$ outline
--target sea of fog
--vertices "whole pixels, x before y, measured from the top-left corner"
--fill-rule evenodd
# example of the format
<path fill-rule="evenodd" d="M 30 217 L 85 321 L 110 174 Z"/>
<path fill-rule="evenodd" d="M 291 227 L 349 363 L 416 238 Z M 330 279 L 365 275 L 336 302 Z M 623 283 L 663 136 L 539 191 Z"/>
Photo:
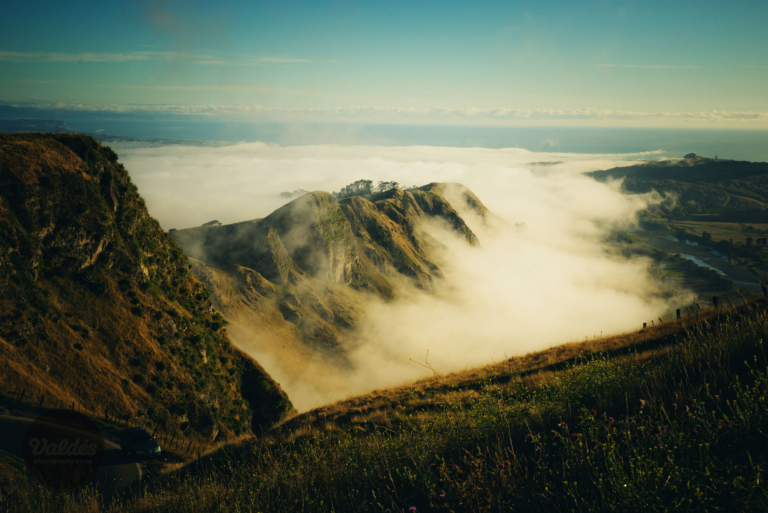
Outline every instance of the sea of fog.
<path fill-rule="evenodd" d="M 303 124 L 232 122 L 197 120 L 64 119 L 71 130 L 147 139 L 165 139 L 204 142 L 263 142 L 285 145 L 325 144 L 402 146 L 415 145 L 460 147 L 505 148 L 520 148 L 532 151 L 553 151 L 572 153 L 631 153 L 658 151 L 660 156 L 679 157 L 691 152 L 708 157 L 756 161 L 768 161 L 768 130 L 661 129 L 544 127 L 525 127 L 365 124 Z"/>
<path fill-rule="evenodd" d="M 671 200 L 655 194 L 622 195 L 619 183 L 600 183 L 584 175 L 588 171 L 630 164 L 634 160 L 660 157 L 659 153 L 568 153 L 558 147 L 536 152 L 520 148 L 453 147 L 446 145 L 280 144 L 260 142 L 209 145 L 125 143 L 112 143 L 146 201 L 150 212 L 165 229 L 193 227 L 215 219 L 225 224 L 264 217 L 288 201 L 279 193 L 296 189 L 334 191 L 356 180 L 395 181 L 407 187 L 435 182 L 460 182 L 473 190 L 489 209 L 510 222 L 513 228 L 499 232 L 488 231 L 470 211 L 461 213 L 480 240 L 480 247 L 471 247 L 450 231 L 430 232 L 448 248 L 440 258 L 446 286 L 439 296 L 416 290 L 401 290 L 400 299 L 389 303 L 370 297 L 353 338 L 352 368 L 334 370 L 319 364 L 297 375 L 284 366 L 281 355 L 268 352 L 246 340 L 233 340 L 257 359 L 281 384 L 297 407 L 303 410 L 345 397 L 430 374 L 420 365 L 429 350 L 429 364 L 442 373 L 485 364 L 557 344 L 631 330 L 663 314 L 671 306 L 654 293 L 659 288 L 648 272 L 649 262 L 641 257 L 629 259 L 607 253 L 601 243 L 611 230 L 634 228 L 638 213 L 652 204 Z"/>

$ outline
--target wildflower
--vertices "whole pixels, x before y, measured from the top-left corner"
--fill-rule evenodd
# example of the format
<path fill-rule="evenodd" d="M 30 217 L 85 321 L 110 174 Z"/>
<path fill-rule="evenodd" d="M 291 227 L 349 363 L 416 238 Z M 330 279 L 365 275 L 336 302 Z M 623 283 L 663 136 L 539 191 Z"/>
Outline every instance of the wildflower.
<path fill-rule="evenodd" d="M 581 436 L 581 433 L 572 433 L 571 436 L 574 439 L 576 439 Z"/>
<path fill-rule="evenodd" d="M 614 419 L 613 417 L 609 417 L 609 423 L 612 423 L 610 424 L 614 423 Z"/>
<path fill-rule="evenodd" d="M 505 468 L 505 464 L 503 463 L 501 463 L 501 467 L 502 469 Z"/>
<path fill-rule="evenodd" d="M 443 493 L 438 496 L 441 498 L 445 498 L 446 494 L 444 493 Z"/>
<path fill-rule="evenodd" d="M 597 413 L 595 409 L 593 409 L 592 408 L 591 413 L 593 416 L 597 414 L 595 413 Z"/>
<path fill-rule="evenodd" d="M 413 512 L 417 511 L 417 507 L 413 506 L 409 508 L 408 511 L 415 511 Z"/>

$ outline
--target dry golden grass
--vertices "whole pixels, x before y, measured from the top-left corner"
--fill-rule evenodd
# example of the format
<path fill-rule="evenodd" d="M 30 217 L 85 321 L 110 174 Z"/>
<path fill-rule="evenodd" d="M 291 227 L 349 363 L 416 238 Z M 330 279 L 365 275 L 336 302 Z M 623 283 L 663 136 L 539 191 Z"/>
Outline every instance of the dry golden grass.
<path fill-rule="evenodd" d="M 450 406 L 468 404 L 479 397 L 480 391 L 502 394 L 514 394 L 516 390 L 535 388 L 550 381 L 569 365 L 576 364 L 598 354 L 610 355 L 619 359 L 630 354 L 641 360 L 664 355 L 677 338 L 699 321 L 704 328 L 716 317 L 734 310 L 730 307 L 704 310 L 691 320 L 669 321 L 639 330 L 598 339 L 568 343 L 482 367 L 425 378 L 393 388 L 375 390 L 367 394 L 336 402 L 286 419 L 272 431 L 276 436 L 286 436 L 290 439 L 306 436 L 329 425 L 336 429 L 367 424 L 388 425 L 393 415 L 412 415 L 428 418 L 431 412 Z"/>
<path fill-rule="evenodd" d="M 19 140 L 19 137 L 10 135 L 0 136 L 0 170 L 14 174 L 23 184 L 37 184 L 41 173 L 75 173 L 81 170 L 82 160 L 75 153 L 70 151 L 61 143 L 46 135 L 26 134 L 24 140 Z M 87 175 L 83 174 L 83 178 L 90 179 Z"/>
<path fill-rule="evenodd" d="M 748 232 L 744 229 L 748 226 L 752 226 L 756 230 L 768 230 L 768 224 L 762 223 L 746 223 L 724 222 L 681 221 L 673 221 L 673 225 L 681 227 L 694 234 L 699 235 L 704 231 L 710 232 L 714 241 L 733 239 L 734 242 L 745 242 L 747 237 L 758 238 L 763 236 L 760 233 Z"/>
<path fill-rule="evenodd" d="M 102 416 L 105 411 L 140 425 L 162 426 L 166 432 L 186 433 L 198 443 L 207 443 L 217 435 L 228 438 L 251 427 L 252 423 L 271 425 L 290 404 L 262 367 L 232 345 L 222 329 L 222 320 L 213 310 L 204 288 L 189 271 L 186 257 L 149 214 L 126 170 L 116 160 L 116 155 L 90 138 L 73 135 L 20 134 L 0 137 L 0 272 L 0 396 L 17 397 L 50 407 L 77 405 Z"/>

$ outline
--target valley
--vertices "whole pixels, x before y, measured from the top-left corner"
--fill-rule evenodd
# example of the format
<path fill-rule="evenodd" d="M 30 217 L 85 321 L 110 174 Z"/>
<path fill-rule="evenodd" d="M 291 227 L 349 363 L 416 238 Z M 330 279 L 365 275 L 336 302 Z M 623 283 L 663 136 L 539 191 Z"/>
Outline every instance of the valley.
<path fill-rule="evenodd" d="M 123 485 L 107 491 L 95 485 L 74 492 L 47 490 L 29 477 L 12 446 L 0 456 L 0 494 L 6 511 L 168 511 L 225 509 L 283 511 L 475 511 L 559 509 L 680 503 L 696 508 L 739 504 L 748 509 L 768 504 L 760 476 L 768 457 L 764 432 L 767 364 L 761 343 L 768 332 L 768 303 L 759 295 L 764 225 L 723 220 L 748 215 L 741 211 L 681 215 L 671 195 L 679 186 L 653 191 L 637 223 L 606 230 L 587 247 L 562 251 L 563 241 L 544 239 L 517 219 L 503 220 L 462 184 L 433 182 L 423 186 L 380 190 L 346 187 L 346 195 L 301 191 L 265 217 L 165 232 L 151 216 L 128 173 L 110 149 L 87 137 L 68 134 L 0 135 L 0 263 L 4 269 L 0 299 L 5 312 L 0 327 L 5 412 L 0 427 L 17 439 L 42 405 L 76 404 L 112 436 L 128 425 L 146 425 L 184 441 L 161 460 L 136 464 L 108 444 L 109 468 Z M 420 336 L 449 340 L 429 316 L 471 310 L 478 297 L 458 294 L 468 288 L 457 272 L 477 272 L 456 262 L 484 254 L 519 255 L 536 249 L 544 262 L 565 262 L 563 255 L 616 269 L 618 280 L 605 288 L 612 298 L 634 294 L 638 300 L 632 330 L 524 345 L 514 323 L 501 323 L 512 354 L 491 364 L 445 370 L 426 357 L 408 362 L 423 369 L 420 380 L 388 378 L 380 388 L 361 364 L 360 350 L 371 351 L 370 311 L 386 312 L 375 326 L 399 329 L 398 307 L 414 308 Z M 527 270 L 501 265 L 482 287 L 501 279 L 524 280 Z M 477 326 L 477 348 L 494 337 Z M 703 220 L 695 215 L 717 215 L 719 220 Z M 315 396 L 298 385 L 311 383 Z M 447 342 L 431 354 L 452 349 Z M 626 196 L 650 194 L 627 189 Z"/>

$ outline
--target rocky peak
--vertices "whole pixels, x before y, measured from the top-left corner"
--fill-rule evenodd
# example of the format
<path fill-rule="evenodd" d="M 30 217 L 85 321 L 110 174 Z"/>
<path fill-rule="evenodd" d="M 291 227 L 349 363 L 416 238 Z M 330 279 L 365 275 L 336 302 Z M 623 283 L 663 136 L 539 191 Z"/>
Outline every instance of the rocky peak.
<path fill-rule="evenodd" d="M 408 281 L 428 293 L 435 293 L 444 274 L 436 263 L 444 246 L 426 232 L 422 224 L 438 220 L 462 236 L 469 245 L 478 245 L 478 239 L 435 183 L 426 189 L 403 191 L 397 187 L 376 195 L 348 197 L 338 201 L 329 193 L 317 191 L 296 198 L 264 218 L 215 228 L 203 227 L 175 231 L 171 234 L 189 253 L 203 262 L 196 262 L 194 271 L 206 284 L 217 306 L 231 323 L 233 336 L 242 347 L 268 348 L 286 360 L 281 370 L 288 375 L 300 373 L 303 359 L 312 360 L 317 353 L 343 363 L 350 345 L 354 345 L 354 330 L 371 292 L 388 301 L 394 301 Z M 467 188 L 467 197 L 476 199 Z M 484 208 L 478 199 L 474 205 Z"/>

